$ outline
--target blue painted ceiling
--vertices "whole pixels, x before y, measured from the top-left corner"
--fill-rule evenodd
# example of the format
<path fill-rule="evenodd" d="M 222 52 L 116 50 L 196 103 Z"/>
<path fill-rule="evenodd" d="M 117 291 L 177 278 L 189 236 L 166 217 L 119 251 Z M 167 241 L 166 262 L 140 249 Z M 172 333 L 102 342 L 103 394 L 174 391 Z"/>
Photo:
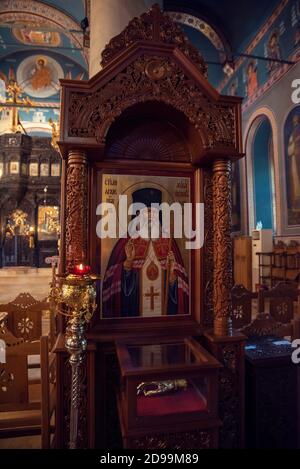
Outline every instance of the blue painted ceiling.
<path fill-rule="evenodd" d="M 86 0 L 42 0 L 42 2 L 50 5 L 60 10 L 65 13 L 66 13 L 78 22 L 80 23 L 81 20 L 86 16 L 85 9 Z"/>
<path fill-rule="evenodd" d="M 248 43 L 254 38 L 257 31 L 275 9 L 280 0 L 171 0 L 164 0 L 164 10 L 169 11 L 175 11 L 188 13 L 207 22 L 221 37 L 233 53 L 243 50 Z M 209 79 L 216 88 L 224 76 L 222 68 L 220 55 L 215 46 L 198 30 L 186 25 L 182 27 L 190 39 L 200 50 L 206 61 L 210 62 L 209 69 Z M 80 35 L 80 21 L 86 16 L 87 0 L 44 0 L 40 2 L 56 8 L 76 21 Z M 20 43 L 13 34 L 11 29 L 0 25 L 0 61 L 19 51 L 29 51 L 36 48 Z M 87 70 L 88 66 L 80 49 L 70 41 L 66 34 L 60 33 L 61 41 L 55 51 Z M 39 46 L 38 49 L 51 52 L 51 48 Z"/>
<path fill-rule="evenodd" d="M 59 35 L 59 44 L 54 47 L 48 46 L 46 43 L 44 44 L 33 45 L 29 43 L 23 43 L 15 36 L 14 31 L 22 30 L 21 29 L 22 20 L 18 20 L 19 25 L 15 29 L 13 24 L 0 24 L 0 61 L 2 62 L 11 55 L 17 52 L 24 52 L 33 51 L 38 53 L 41 52 L 56 52 L 64 56 L 66 60 L 70 60 L 81 66 L 83 69 L 88 70 L 88 65 L 84 57 L 82 49 L 79 45 L 72 42 L 68 36 L 68 31 L 64 34 L 58 29 L 57 31 Z M 76 31 L 76 37 L 83 37 L 83 32 L 80 26 L 80 22 L 86 15 L 86 0 L 48 0 L 46 1 L 39 1 L 39 3 L 48 5 L 54 7 L 70 17 L 77 24 L 76 29 L 71 31 Z M 55 27 L 43 26 L 43 31 L 47 31 L 47 27 L 51 31 L 55 31 Z M 1 10 L 1 0 L 0 1 L 0 12 Z"/>
<path fill-rule="evenodd" d="M 177 10 L 191 13 L 205 19 L 219 30 L 227 39 L 234 51 L 241 51 L 254 36 L 259 29 L 280 2 L 280 0 L 164 0 L 164 10 Z"/>

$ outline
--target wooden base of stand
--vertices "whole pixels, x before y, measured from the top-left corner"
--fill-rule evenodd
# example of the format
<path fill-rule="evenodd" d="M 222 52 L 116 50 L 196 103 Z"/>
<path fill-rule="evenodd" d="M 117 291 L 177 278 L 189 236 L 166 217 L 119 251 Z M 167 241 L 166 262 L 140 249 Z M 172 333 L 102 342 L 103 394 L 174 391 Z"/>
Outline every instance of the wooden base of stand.
<path fill-rule="evenodd" d="M 219 374 L 219 415 L 222 422 L 219 438 L 219 448 L 244 448 L 244 423 L 245 391 L 244 379 L 245 371 L 244 345 L 246 338 L 242 334 L 233 332 L 231 336 L 217 336 L 212 332 L 208 332 L 203 335 L 202 343 L 207 349 L 223 366 Z"/>

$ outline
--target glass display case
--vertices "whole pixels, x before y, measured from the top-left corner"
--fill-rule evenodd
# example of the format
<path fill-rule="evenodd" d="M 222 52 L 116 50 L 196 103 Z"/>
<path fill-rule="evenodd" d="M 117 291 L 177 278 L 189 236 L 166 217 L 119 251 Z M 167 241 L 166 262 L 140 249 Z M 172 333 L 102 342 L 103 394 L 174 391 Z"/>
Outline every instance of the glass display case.
<path fill-rule="evenodd" d="M 181 433 L 183 429 L 187 431 L 204 429 L 217 430 L 219 423 L 217 409 L 218 395 L 218 371 L 220 367 L 220 363 L 192 338 L 178 339 L 150 340 L 146 343 L 118 342 L 116 344 L 121 376 L 121 380 L 118 401 L 119 411 L 123 437 L 125 447 L 135 447 L 129 443 L 135 433 L 149 435 L 162 431 L 166 434 L 174 432 L 178 423 Z M 215 447 L 215 438 L 210 447 Z"/>

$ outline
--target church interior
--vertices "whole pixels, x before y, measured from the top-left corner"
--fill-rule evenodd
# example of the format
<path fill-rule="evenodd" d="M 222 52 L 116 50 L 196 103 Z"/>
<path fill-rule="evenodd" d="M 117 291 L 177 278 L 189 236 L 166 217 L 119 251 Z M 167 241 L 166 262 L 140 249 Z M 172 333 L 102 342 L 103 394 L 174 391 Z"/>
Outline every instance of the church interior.
<path fill-rule="evenodd" d="M 165 451 L 212 449 L 300 449 L 300 62 L 300 0 L 155 0 L 0 0 L 0 449 L 75 449 Z"/>

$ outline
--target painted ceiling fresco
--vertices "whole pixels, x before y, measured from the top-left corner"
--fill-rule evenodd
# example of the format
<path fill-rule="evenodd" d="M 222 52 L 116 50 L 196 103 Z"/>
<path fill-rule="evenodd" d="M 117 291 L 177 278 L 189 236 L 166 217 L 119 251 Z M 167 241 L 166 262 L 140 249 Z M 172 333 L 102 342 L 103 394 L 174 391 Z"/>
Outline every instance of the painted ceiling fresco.
<path fill-rule="evenodd" d="M 300 2 L 296 0 L 263 0 L 241 2 L 236 0 L 164 0 L 164 9 L 182 28 L 188 37 L 201 52 L 208 64 L 208 76 L 211 83 L 223 93 L 243 96 L 246 100 L 244 106 L 250 106 L 264 89 L 278 79 L 289 65 L 276 62 L 268 62 L 262 59 L 269 57 L 276 60 L 295 60 L 300 42 Z M 59 119 L 52 111 L 60 105 L 59 78 L 88 79 L 88 48 L 80 23 L 89 13 L 88 0 L 0 0 L 0 76 L 6 84 L 12 77 L 21 86 L 23 93 L 33 101 L 39 117 L 33 117 L 33 111 L 19 112 L 26 119 L 38 119 L 46 121 L 50 118 Z M 233 67 L 229 74 L 224 67 L 228 62 Z M 255 57 L 240 57 L 242 52 Z"/>
<path fill-rule="evenodd" d="M 0 99 L 2 103 L 9 99 L 7 88 L 8 84 L 15 80 L 19 88 L 18 100 L 29 103 L 31 107 L 19 107 L 19 121 L 27 133 L 41 135 L 52 132 L 50 122 L 58 122 L 59 118 L 60 96 L 60 88 L 59 79 L 63 78 L 72 79 L 88 79 L 88 57 L 87 50 L 84 46 L 84 33 L 80 25 L 81 20 L 86 16 L 86 0 L 53 0 L 45 2 L 33 0 L 1 0 L 0 5 Z M 10 107 L 2 107 L 0 114 L 0 133 L 9 131 L 12 111 Z"/>

